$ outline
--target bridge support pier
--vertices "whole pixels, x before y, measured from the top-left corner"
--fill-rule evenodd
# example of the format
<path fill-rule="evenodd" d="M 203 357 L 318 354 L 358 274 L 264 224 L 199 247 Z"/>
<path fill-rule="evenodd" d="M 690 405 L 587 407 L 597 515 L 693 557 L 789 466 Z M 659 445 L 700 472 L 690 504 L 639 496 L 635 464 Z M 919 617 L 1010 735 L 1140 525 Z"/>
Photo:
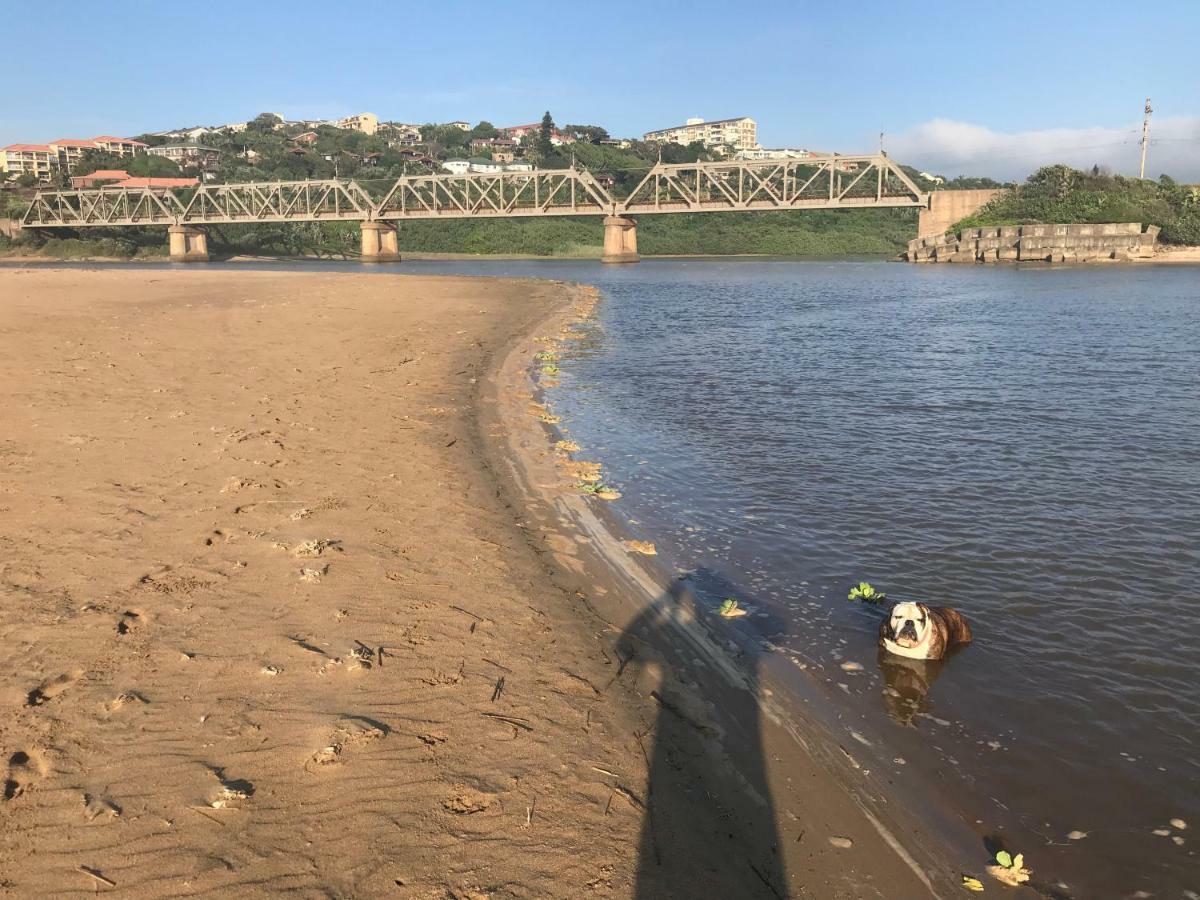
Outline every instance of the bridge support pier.
<path fill-rule="evenodd" d="M 365 262 L 378 262 L 399 261 L 401 257 L 398 248 L 398 229 L 396 225 L 374 221 L 366 221 L 361 223 L 361 259 Z"/>
<path fill-rule="evenodd" d="M 605 216 L 604 221 L 604 245 L 602 263 L 630 263 L 639 261 L 637 247 L 636 222 L 633 218 L 624 216 Z"/>
<path fill-rule="evenodd" d="M 172 262 L 205 262 L 209 260 L 209 254 L 207 246 L 207 234 L 203 229 L 194 226 L 178 225 L 168 226 L 169 252 L 169 257 Z"/>

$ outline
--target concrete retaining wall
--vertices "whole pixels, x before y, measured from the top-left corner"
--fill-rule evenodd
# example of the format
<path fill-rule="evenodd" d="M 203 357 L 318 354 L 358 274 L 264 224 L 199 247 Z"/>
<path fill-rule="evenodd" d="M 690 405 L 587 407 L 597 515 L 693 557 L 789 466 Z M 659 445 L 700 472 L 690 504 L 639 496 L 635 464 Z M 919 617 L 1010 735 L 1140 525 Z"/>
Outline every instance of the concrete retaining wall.
<path fill-rule="evenodd" d="M 21 227 L 20 220 L 7 218 L 0 218 L 0 235 L 11 238 L 15 237 Z"/>
<path fill-rule="evenodd" d="M 1141 223 L 1115 223 L 1111 224 L 1069 224 L 998 226 L 964 230 L 954 234 L 939 234 L 910 241 L 906 259 L 911 262 L 985 262 L 1008 261 L 1083 262 L 1145 258 L 1153 256 L 1159 227 L 1149 225 L 1144 231 Z"/>
<path fill-rule="evenodd" d="M 971 190 L 940 190 L 930 193 L 930 207 L 920 211 L 918 226 L 918 239 L 935 236 L 944 233 L 955 223 L 975 213 L 1002 191 L 1001 189 L 973 189 Z"/>

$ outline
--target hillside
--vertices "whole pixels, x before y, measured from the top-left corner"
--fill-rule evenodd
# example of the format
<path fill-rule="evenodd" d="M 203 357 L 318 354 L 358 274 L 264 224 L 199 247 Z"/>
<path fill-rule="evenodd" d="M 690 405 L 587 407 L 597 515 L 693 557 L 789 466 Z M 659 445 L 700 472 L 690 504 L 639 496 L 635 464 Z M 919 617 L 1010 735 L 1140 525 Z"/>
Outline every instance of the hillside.
<path fill-rule="evenodd" d="M 251 120 L 243 130 L 217 129 L 198 136 L 195 142 L 215 152 L 209 158 L 181 166 L 164 158 L 144 155 L 131 159 L 91 152 L 71 172 L 78 176 L 102 169 L 120 169 L 147 176 L 198 176 L 211 183 L 351 177 L 371 189 L 403 175 L 438 171 L 447 159 L 491 154 L 471 142 L 498 137 L 500 131 L 486 120 L 467 130 L 450 125 L 410 126 L 383 122 L 375 135 L 332 126 L 285 123 L 268 113 Z M 892 255 L 903 249 L 916 230 L 915 210 L 856 210 L 644 217 L 639 227 L 639 246 L 643 255 L 719 254 L 812 255 Z M 586 218 L 420 222 L 404 224 L 399 235 L 402 253 L 456 253 L 599 257 L 604 233 L 598 219 Z M 701 144 L 681 145 L 609 140 L 605 129 L 592 125 L 552 125 L 555 133 L 575 142 L 557 146 L 535 133 L 520 139 L 514 153 L 542 168 L 582 166 L 604 181 L 616 196 L 626 196 L 656 162 L 684 163 L 717 157 Z M 358 253 L 358 227 L 346 224 L 268 224 L 212 228 L 210 245 L 217 254 L 354 255 Z M 166 252 L 160 229 L 89 231 L 68 239 L 29 236 L 7 252 L 33 252 L 54 257 L 107 256 L 158 256 Z M 153 146 L 182 140 L 162 135 L 142 135 L 139 139 Z M 9 215 L 19 215 L 29 200 L 11 199 Z M 939 185 L 906 168 L 923 190 Z M 977 186 L 956 178 L 940 187 Z"/>
<path fill-rule="evenodd" d="M 1164 174 L 1157 182 L 1101 173 L 1097 170 L 1083 172 L 1060 164 L 1039 169 L 1024 183 L 1000 195 L 977 213 L 955 224 L 951 230 L 997 225 L 1052 223 L 1085 223 L 1138 222 L 1161 227 L 1160 242 L 1171 244 L 1200 245 L 1200 186 L 1180 185 Z"/>

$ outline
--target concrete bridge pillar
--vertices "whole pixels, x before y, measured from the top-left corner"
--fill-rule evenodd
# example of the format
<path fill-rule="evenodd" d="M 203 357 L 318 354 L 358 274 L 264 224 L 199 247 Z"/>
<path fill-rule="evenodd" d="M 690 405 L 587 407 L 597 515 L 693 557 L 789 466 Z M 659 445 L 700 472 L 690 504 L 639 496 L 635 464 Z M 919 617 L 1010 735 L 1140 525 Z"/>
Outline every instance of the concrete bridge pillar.
<path fill-rule="evenodd" d="M 602 263 L 624 263 L 637 262 L 639 258 L 637 249 L 636 220 L 625 216 L 605 216 L 604 221 L 604 246 Z"/>
<path fill-rule="evenodd" d="M 370 221 L 366 221 L 361 224 L 361 259 L 365 262 L 376 262 L 397 261 L 401 259 L 398 247 L 398 226 L 389 223 Z"/>
<path fill-rule="evenodd" d="M 209 254 L 207 246 L 207 234 L 202 228 L 183 225 L 173 225 L 168 227 L 169 251 L 169 257 L 172 262 L 204 262 L 209 260 Z"/>

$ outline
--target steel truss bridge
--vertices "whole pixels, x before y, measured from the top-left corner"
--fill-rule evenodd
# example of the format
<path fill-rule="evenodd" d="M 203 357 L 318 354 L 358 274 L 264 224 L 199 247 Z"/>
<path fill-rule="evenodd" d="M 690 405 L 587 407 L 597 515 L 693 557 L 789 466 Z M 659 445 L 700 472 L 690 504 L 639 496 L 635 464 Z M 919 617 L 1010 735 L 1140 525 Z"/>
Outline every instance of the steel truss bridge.
<path fill-rule="evenodd" d="M 348 221 L 387 223 L 423 219 L 589 215 L 628 217 L 647 214 L 746 211 L 927 207 L 929 199 L 889 157 L 879 154 L 858 156 L 824 156 L 785 160 L 725 161 L 655 165 L 626 197 L 615 197 L 596 177 L 583 168 L 521 172 L 407 175 L 374 190 L 376 183 L 339 180 L 212 184 L 182 189 L 105 187 L 94 189 L 38 192 L 21 221 L 25 228 L 60 228 L 136 226 L 197 226 L 242 223 Z"/>

